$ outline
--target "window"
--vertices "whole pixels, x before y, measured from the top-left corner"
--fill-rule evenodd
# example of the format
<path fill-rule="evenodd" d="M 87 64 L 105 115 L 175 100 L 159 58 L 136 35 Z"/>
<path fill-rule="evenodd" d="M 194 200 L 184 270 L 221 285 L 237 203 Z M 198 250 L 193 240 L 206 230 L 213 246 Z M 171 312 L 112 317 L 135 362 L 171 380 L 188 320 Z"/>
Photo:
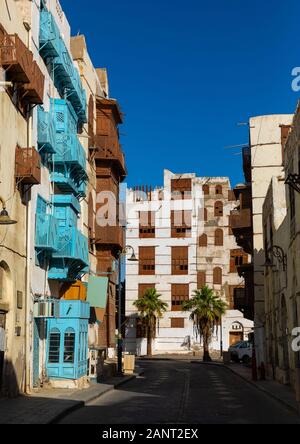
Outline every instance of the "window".
<path fill-rule="evenodd" d="M 155 212 L 140 212 L 139 238 L 155 238 Z"/>
<path fill-rule="evenodd" d="M 238 271 L 238 267 L 239 267 L 244 264 L 247 264 L 248 262 L 248 255 L 241 249 L 237 249 L 235 250 L 231 250 L 230 259 L 230 273 L 237 273 Z"/>
<path fill-rule="evenodd" d="M 221 229 L 217 229 L 215 232 L 215 246 L 223 246 L 224 244 L 224 237 L 223 230 Z"/>
<path fill-rule="evenodd" d="M 223 279 L 222 273 L 222 269 L 219 267 L 218 267 L 213 270 L 213 284 L 216 285 L 222 285 Z"/>
<path fill-rule="evenodd" d="M 217 185 L 216 188 L 216 195 L 223 195 L 223 189 L 221 185 Z"/>
<path fill-rule="evenodd" d="M 155 275 L 155 247 L 140 247 L 139 250 L 139 274 L 142 275 Z"/>
<path fill-rule="evenodd" d="M 200 236 L 199 239 L 199 247 L 207 247 L 208 245 L 208 239 L 206 234 L 204 234 Z"/>
<path fill-rule="evenodd" d="M 182 307 L 183 303 L 189 300 L 189 285 L 187 284 L 172 284 L 171 290 L 172 296 L 172 311 L 182 311 Z"/>
<path fill-rule="evenodd" d="M 189 253 L 188 247 L 172 247 L 172 274 L 175 275 L 187 275 L 188 273 L 188 251 Z"/>
<path fill-rule="evenodd" d="M 197 289 L 200 290 L 206 285 L 206 272 L 204 271 L 199 271 L 197 275 Z"/>
<path fill-rule="evenodd" d="M 221 201 L 217 201 L 216 203 L 215 201 L 215 217 L 222 217 L 223 215 L 223 203 Z"/>
<path fill-rule="evenodd" d="M 207 208 L 204 208 L 204 222 L 207 222 L 208 220 L 208 212 Z"/>
<path fill-rule="evenodd" d="M 183 318 L 171 318 L 171 328 L 177 328 L 181 329 L 185 328 L 185 319 Z"/>
<path fill-rule="evenodd" d="M 60 361 L 60 338 L 61 336 L 59 330 L 55 329 L 54 329 L 50 331 L 49 344 L 49 350 L 48 363 L 51 364 L 58 364 Z"/>
<path fill-rule="evenodd" d="M 203 194 L 205 195 L 209 195 L 210 193 L 210 189 L 209 185 L 203 185 L 202 190 L 203 188 Z"/>
<path fill-rule="evenodd" d="M 139 284 L 138 293 L 138 297 L 141 298 L 145 295 L 146 291 L 148 291 L 150 289 L 155 289 L 155 284 Z"/>
<path fill-rule="evenodd" d="M 180 238 L 191 237 L 192 214 L 192 212 L 190 211 L 172 211 L 171 214 L 171 234 L 172 238 Z"/>
<path fill-rule="evenodd" d="M 64 339 L 64 363 L 73 364 L 74 364 L 75 354 L 75 333 L 73 329 L 69 329 L 65 332 Z"/>
<path fill-rule="evenodd" d="M 172 198 L 175 200 L 187 199 L 191 199 L 192 185 L 192 180 L 190 179 L 172 179 L 171 182 L 171 186 Z"/>

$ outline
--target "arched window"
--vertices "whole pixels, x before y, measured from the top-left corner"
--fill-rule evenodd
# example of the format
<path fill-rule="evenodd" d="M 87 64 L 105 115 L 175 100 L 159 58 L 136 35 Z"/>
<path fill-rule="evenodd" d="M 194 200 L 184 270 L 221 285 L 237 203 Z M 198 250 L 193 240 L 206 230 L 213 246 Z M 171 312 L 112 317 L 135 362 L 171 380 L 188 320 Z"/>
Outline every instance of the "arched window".
<path fill-rule="evenodd" d="M 208 243 L 208 239 L 206 234 L 203 234 L 203 235 L 199 237 L 199 247 L 207 247 Z"/>
<path fill-rule="evenodd" d="M 216 203 L 215 201 L 215 217 L 222 217 L 223 215 L 223 203 L 221 201 L 217 201 Z"/>
<path fill-rule="evenodd" d="M 223 195 L 223 189 L 221 185 L 217 185 L 216 188 L 216 195 Z"/>
<path fill-rule="evenodd" d="M 222 275 L 222 269 L 220 267 L 216 267 L 213 271 L 213 284 L 216 285 L 222 285 L 223 276 Z"/>
<path fill-rule="evenodd" d="M 70 328 L 66 330 L 64 337 L 64 363 L 73 364 L 74 364 L 75 352 L 75 331 L 71 328 Z"/>
<path fill-rule="evenodd" d="M 215 246 L 223 246 L 224 244 L 224 237 L 223 230 L 221 229 L 217 229 L 215 232 Z"/>
<path fill-rule="evenodd" d="M 209 195 L 210 191 L 210 189 L 209 185 L 203 185 L 202 190 L 203 188 L 203 194 L 205 195 Z"/>
<path fill-rule="evenodd" d="M 199 271 L 197 275 L 197 289 L 199 290 L 203 288 L 206 284 L 206 272 L 204 271 Z"/>
<path fill-rule="evenodd" d="M 50 333 L 49 342 L 49 353 L 48 360 L 49 364 L 58 364 L 60 361 L 60 341 L 61 335 L 59 330 L 57 329 L 52 329 Z"/>

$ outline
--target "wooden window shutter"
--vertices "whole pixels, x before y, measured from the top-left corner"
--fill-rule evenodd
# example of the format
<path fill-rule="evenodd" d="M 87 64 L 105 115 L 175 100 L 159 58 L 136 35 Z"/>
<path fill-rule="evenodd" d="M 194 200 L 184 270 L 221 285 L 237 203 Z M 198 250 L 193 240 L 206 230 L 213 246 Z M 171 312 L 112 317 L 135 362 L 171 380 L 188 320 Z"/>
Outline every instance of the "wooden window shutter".
<path fill-rule="evenodd" d="M 155 212 L 151 212 L 143 211 L 145 212 L 140 212 L 140 217 L 139 236 L 141 238 L 155 238 Z"/>
<path fill-rule="evenodd" d="M 185 328 L 185 319 L 183 318 L 171 318 L 171 328 L 177 328 L 181 329 Z"/>
<path fill-rule="evenodd" d="M 155 247 L 139 247 L 139 274 L 144 275 L 155 275 Z"/>
<path fill-rule="evenodd" d="M 210 193 L 210 189 L 209 185 L 203 185 L 202 190 L 203 188 L 203 194 L 205 195 L 209 195 Z"/>
<path fill-rule="evenodd" d="M 216 195 L 223 195 L 223 189 L 221 185 L 217 185 L 216 188 Z"/>
<path fill-rule="evenodd" d="M 228 193 L 228 200 L 232 202 L 232 201 L 236 201 L 236 197 L 234 192 L 233 190 L 229 190 Z"/>
<path fill-rule="evenodd" d="M 216 285 L 222 285 L 223 278 L 222 273 L 222 269 L 220 267 L 216 267 L 213 272 L 213 284 Z"/>
<path fill-rule="evenodd" d="M 138 293 L 138 297 L 140 298 L 144 296 L 147 290 L 151 289 L 155 289 L 156 285 L 154 284 L 139 284 Z"/>
<path fill-rule="evenodd" d="M 207 222 L 208 220 L 208 212 L 207 208 L 204 208 L 204 222 Z"/>
<path fill-rule="evenodd" d="M 172 274 L 175 275 L 184 275 L 188 274 L 188 272 L 189 266 L 188 268 L 189 263 L 188 259 L 189 249 L 188 247 L 172 247 Z"/>
<path fill-rule="evenodd" d="M 215 246 L 223 246 L 224 244 L 224 237 L 223 230 L 221 229 L 217 229 L 215 232 Z"/>
<path fill-rule="evenodd" d="M 197 289 L 199 290 L 203 288 L 206 284 L 206 272 L 204 271 L 199 271 L 197 275 Z"/>
<path fill-rule="evenodd" d="M 223 203 L 221 201 L 217 201 L 216 203 L 215 201 L 215 217 L 222 217 L 223 215 Z"/>
<path fill-rule="evenodd" d="M 189 285 L 187 284 L 172 284 L 171 288 L 172 306 L 172 311 L 182 311 L 182 304 L 187 301 L 189 300 Z"/>
<path fill-rule="evenodd" d="M 208 239 L 206 234 L 204 234 L 200 236 L 199 239 L 199 247 L 207 247 L 208 245 Z"/>

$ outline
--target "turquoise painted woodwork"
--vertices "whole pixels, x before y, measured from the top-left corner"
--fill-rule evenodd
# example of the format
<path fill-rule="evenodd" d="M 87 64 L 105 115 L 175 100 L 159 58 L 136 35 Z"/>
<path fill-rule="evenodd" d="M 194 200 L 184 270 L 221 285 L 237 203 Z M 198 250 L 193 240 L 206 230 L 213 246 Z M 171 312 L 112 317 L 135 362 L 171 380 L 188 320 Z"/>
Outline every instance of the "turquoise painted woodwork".
<path fill-rule="evenodd" d="M 52 67 L 51 72 L 53 81 L 61 96 L 63 97 L 67 96 L 67 98 L 72 105 L 78 117 L 79 122 L 82 124 L 87 122 L 86 110 L 87 106 L 86 94 L 83 88 L 79 73 L 63 40 L 58 27 L 52 14 L 43 6 L 40 16 L 40 53 L 46 63 Z"/>
<path fill-rule="evenodd" d="M 70 379 L 75 380 L 87 375 L 88 353 L 88 322 L 90 315 L 90 307 L 88 303 L 80 301 L 69 301 L 59 300 L 60 312 L 59 318 L 51 318 L 47 319 L 47 355 L 46 370 L 48 378 L 53 379 Z"/>
<path fill-rule="evenodd" d="M 38 108 L 38 143 L 39 151 L 48 153 L 53 155 L 56 151 L 56 137 L 55 124 L 53 118 L 49 112 L 45 112 L 43 108 L 40 105 Z"/>
<path fill-rule="evenodd" d="M 58 222 L 55 217 L 49 214 L 36 214 L 36 224 L 35 243 L 35 247 L 37 250 L 50 251 L 56 251 L 58 247 Z"/>
<path fill-rule="evenodd" d="M 108 277 L 89 276 L 87 299 L 91 307 L 100 308 L 106 308 L 108 295 L 108 285 L 109 281 Z"/>

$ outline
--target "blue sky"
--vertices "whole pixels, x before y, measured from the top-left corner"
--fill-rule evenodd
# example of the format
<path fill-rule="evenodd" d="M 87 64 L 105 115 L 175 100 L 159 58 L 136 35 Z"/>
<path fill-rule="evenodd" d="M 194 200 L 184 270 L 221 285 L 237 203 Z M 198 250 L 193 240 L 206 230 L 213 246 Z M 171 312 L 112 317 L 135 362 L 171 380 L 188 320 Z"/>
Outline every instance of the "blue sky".
<path fill-rule="evenodd" d="M 116 0 L 112 2 L 97 0 L 76 1 L 72 0 L 60 0 L 69 20 L 74 34 L 82 33 L 86 36 L 90 53 L 95 66 L 107 67 L 109 72 L 111 97 L 118 99 L 126 116 L 125 125 L 121 128 L 122 142 L 126 156 L 129 174 L 128 185 L 161 185 L 163 169 L 167 168 L 177 173 L 194 172 L 201 176 L 229 176 L 234 184 L 243 180 L 239 149 L 225 149 L 226 146 L 248 143 L 247 128 L 237 126 L 238 122 L 246 122 L 250 116 L 264 114 L 293 113 L 300 95 L 291 90 L 291 70 L 300 64 L 299 24 L 300 18 L 300 5 L 296 0 L 266 1 L 217 0 L 209 2 L 198 0 Z"/>

